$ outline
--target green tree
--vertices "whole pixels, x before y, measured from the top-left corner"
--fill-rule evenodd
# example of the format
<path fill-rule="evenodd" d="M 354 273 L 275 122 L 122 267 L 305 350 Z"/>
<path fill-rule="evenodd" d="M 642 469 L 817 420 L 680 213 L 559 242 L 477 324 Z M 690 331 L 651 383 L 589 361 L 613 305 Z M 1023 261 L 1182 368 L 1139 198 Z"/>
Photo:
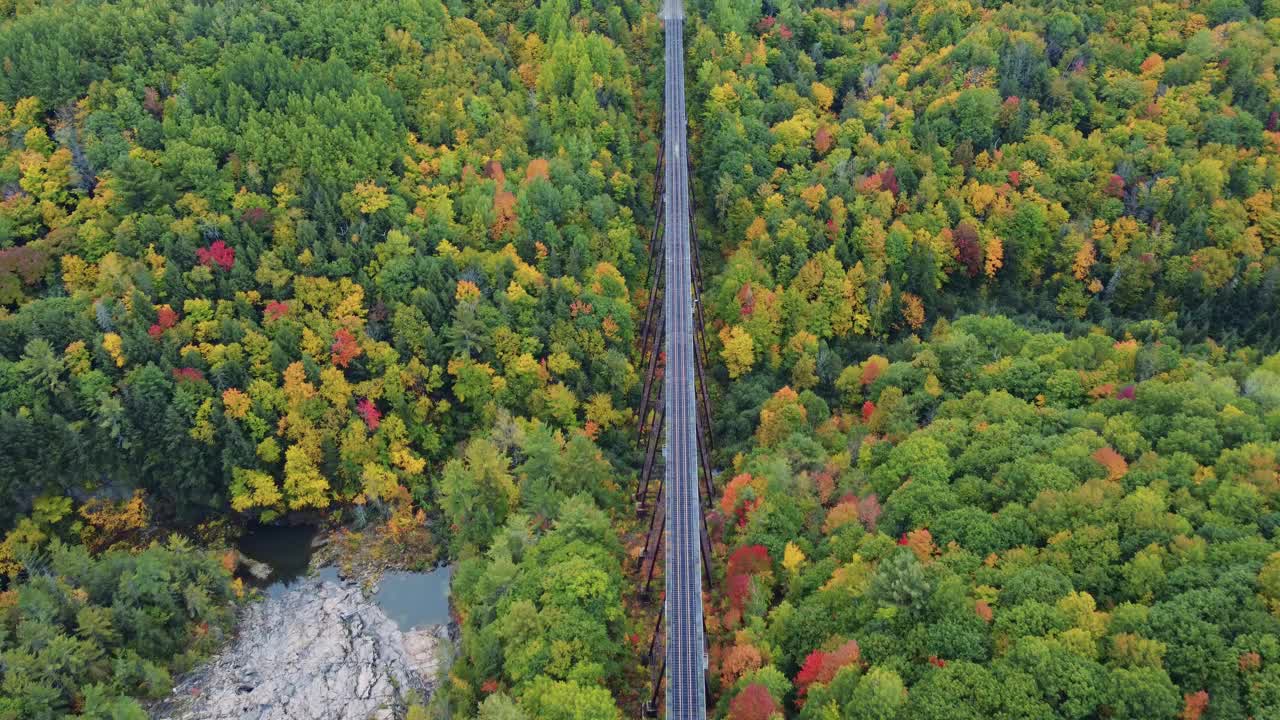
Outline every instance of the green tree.
<path fill-rule="evenodd" d="M 873 666 L 862 678 L 849 701 L 844 708 L 845 716 L 855 720 L 894 720 L 899 717 L 907 700 L 906 687 L 901 677 L 892 670 Z"/>
<path fill-rule="evenodd" d="M 468 445 L 462 458 L 456 458 L 446 463 L 439 488 L 441 506 L 454 531 L 451 542 L 456 549 L 469 545 L 485 546 L 492 539 L 494 531 L 506 521 L 507 515 L 518 500 L 519 493 L 509 469 L 509 459 L 487 438 L 475 438 Z"/>
<path fill-rule="evenodd" d="M 1157 719 L 1177 717 L 1181 707 L 1178 691 L 1164 671 L 1157 668 L 1119 668 L 1111 670 L 1106 697 L 1106 702 L 1114 717 L 1126 719 L 1149 718 Z"/>
<path fill-rule="evenodd" d="M 615 720 L 621 718 L 621 714 L 608 691 L 604 688 L 583 686 L 571 681 L 554 681 L 544 676 L 534 681 L 522 696 L 521 705 L 530 716 L 552 720 Z"/>

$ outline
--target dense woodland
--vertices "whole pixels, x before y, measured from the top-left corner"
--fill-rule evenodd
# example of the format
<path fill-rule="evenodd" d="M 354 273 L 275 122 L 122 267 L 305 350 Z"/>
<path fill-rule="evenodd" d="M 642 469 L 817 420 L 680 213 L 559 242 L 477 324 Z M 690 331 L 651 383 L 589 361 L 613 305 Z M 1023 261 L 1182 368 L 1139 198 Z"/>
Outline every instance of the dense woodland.
<path fill-rule="evenodd" d="M 533 717 L 612 717 L 618 712 L 610 689 L 624 657 L 621 546 L 610 517 L 623 503 L 633 449 L 630 407 L 639 375 L 630 360 L 640 297 L 655 145 L 643 123 L 655 102 L 635 63 L 659 37 L 656 18 L 637 2 L 443 3 L 438 0 L 251 3 L 130 2 L 0 2 L 0 124 L 4 128 L 0 189 L 0 524 L 12 530 L 0 551 L 8 590 L 0 595 L 0 718 L 134 717 L 114 707 L 167 692 L 170 677 L 224 620 L 203 623 L 207 612 L 225 613 L 231 577 L 216 561 L 205 571 L 205 593 L 162 611 L 96 580 L 171 528 L 197 537 L 212 524 L 312 520 L 385 526 L 411 552 L 463 559 L 456 595 L 465 648 L 450 691 L 464 717 L 496 689 Z M 200 553 L 182 544 L 149 561 L 166 583 L 182 585 Z M 92 513 L 111 515 L 116 536 L 91 547 L 127 553 L 60 558 L 89 534 Z M 140 613 L 168 618 L 141 647 L 128 617 Z M 77 619 L 88 612 L 111 638 L 89 648 L 93 630 Z M 60 497 L 77 502 L 52 521 L 42 508 Z M 71 657 L 60 671 L 44 659 L 49 647 Z"/>
<path fill-rule="evenodd" d="M 1008 319 L 970 316 L 934 325 L 930 340 L 901 342 L 842 373 L 839 396 L 830 404 L 811 390 L 779 389 L 762 407 L 750 452 L 738 456 L 720 502 L 728 555 L 719 612 L 718 669 L 731 717 L 756 717 L 748 707 L 790 707 L 802 718 L 1139 718 L 1201 717 L 1264 718 L 1280 713 L 1280 584 L 1280 558 L 1273 535 L 1280 523 L 1276 432 L 1280 431 L 1280 357 L 1228 352 L 1213 344 L 1184 346 L 1153 321 L 1122 342 L 1098 332 L 1074 339 L 1024 330 Z"/>
<path fill-rule="evenodd" d="M 694 155 L 705 233 L 724 260 L 707 284 L 720 381 L 717 425 L 723 463 L 717 539 L 721 573 L 708 609 L 718 712 L 734 720 L 784 717 L 907 720 L 987 718 L 1259 718 L 1280 716 L 1280 630 L 1276 581 L 1280 560 L 1280 417 L 1277 286 L 1280 276 L 1280 217 L 1275 199 L 1280 143 L 1276 69 L 1280 6 L 1272 2 L 713 2 L 700 3 L 690 33 Z"/>
<path fill-rule="evenodd" d="M 407 555 L 453 560 L 462 650 L 438 702 L 458 718 L 599 720 L 633 715 L 648 624 L 630 600 L 637 362 L 661 102 L 661 32 L 653 4 L 630 0 L 282 0 L 270 3 L 180 0 L 0 0 L 0 686 L 0 718 L 130 718 L 227 637 L 241 587 L 220 551 L 236 527 L 297 520 L 379 528 Z M 719 495 L 711 521 L 718 570 L 707 601 L 714 713 L 735 720 L 965 718 L 1264 718 L 1280 715 L 1280 339 L 1280 84 L 1280 2 L 687 0 L 690 136 L 706 281 Z"/>

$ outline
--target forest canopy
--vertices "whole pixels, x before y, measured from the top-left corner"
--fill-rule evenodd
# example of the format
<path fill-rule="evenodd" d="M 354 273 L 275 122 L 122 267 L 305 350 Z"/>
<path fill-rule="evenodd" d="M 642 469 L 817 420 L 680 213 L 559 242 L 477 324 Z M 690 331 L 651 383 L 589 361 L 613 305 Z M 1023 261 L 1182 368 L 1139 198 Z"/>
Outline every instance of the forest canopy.
<path fill-rule="evenodd" d="M 590 0 L 281 0 L 269 3 L 118 0 L 0 0 L 0 652 L 0 718 L 134 717 L 230 633 L 238 586 L 217 529 L 300 521 L 383 529 L 399 548 L 456 564 L 453 598 L 462 644 L 440 699 L 454 718 L 604 720 L 639 713 L 652 613 L 633 593 L 643 533 L 629 497 L 643 458 L 635 436 L 645 360 L 640 351 L 662 106 L 662 27 L 652 2 Z M 1280 2 L 688 0 L 686 35 L 691 171 L 704 278 L 716 491 L 708 521 L 715 562 L 706 604 L 713 714 L 733 720 L 979 718 L 1244 720 L 1280 714 L 1280 315 L 1280 86 Z"/>
<path fill-rule="evenodd" d="M 172 677 L 219 644 L 191 637 L 221 637 L 236 588 L 220 565 L 177 606 L 152 606 L 106 587 L 98 576 L 144 560 L 161 586 L 191 584 L 178 568 L 203 562 L 203 549 L 159 542 L 163 529 L 202 539 L 210 528 L 300 521 L 380 527 L 405 550 L 470 567 L 489 558 L 528 559 L 513 617 L 541 613 L 547 639 L 510 631 L 493 617 L 495 598 L 460 581 L 454 604 L 466 637 L 451 700 L 465 717 L 488 695 L 540 718 L 581 701 L 593 718 L 618 712 L 612 690 L 631 656 L 623 642 L 622 551 L 614 521 L 632 472 L 631 406 L 640 375 L 631 362 L 652 204 L 654 94 L 637 68 L 658 36 L 656 17 L 640 3 L 475 3 L 410 0 L 243 2 L 0 2 L 0 455 L 0 570 L 0 717 L 138 717 L 138 702 L 167 693 Z M 599 593 L 541 596 L 548 565 L 556 582 L 606 583 Z M 106 503 L 120 531 L 101 543 L 83 513 Z M 138 642 L 120 622 L 136 612 L 171 618 Z M 48 638 L 77 645 L 63 661 L 42 654 Z M 86 613 L 101 617 L 101 639 L 76 622 Z"/>
<path fill-rule="evenodd" d="M 708 611 L 717 712 L 729 718 L 1261 718 L 1279 713 L 1274 586 L 1280 418 L 1275 400 L 1278 265 L 1276 64 L 1280 6 L 1271 3 L 809 2 L 694 2 L 689 36 L 694 170 L 706 229 L 724 262 L 707 281 L 707 308 L 721 394 L 716 406 L 722 480 L 713 537 L 722 573 Z"/>

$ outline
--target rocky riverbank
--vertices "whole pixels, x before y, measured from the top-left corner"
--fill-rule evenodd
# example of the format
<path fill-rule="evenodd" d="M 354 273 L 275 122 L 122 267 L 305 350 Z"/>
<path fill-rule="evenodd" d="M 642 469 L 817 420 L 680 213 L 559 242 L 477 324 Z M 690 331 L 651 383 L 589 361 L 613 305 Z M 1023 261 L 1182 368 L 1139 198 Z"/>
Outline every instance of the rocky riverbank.
<path fill-rule="evenodd" d="M 403 631 L 356 586 L 338 581 L 333 574 L 306 579 L 245 609 L 234 641 L 222 653 L 180 681 L 171 696 L 150 711 L 159 720 L 385 720 L 399 716 L 411 696 L 424 701 L 434 692 L 443 664 L 452 651 L 449 626 L 441 625 Z"/>

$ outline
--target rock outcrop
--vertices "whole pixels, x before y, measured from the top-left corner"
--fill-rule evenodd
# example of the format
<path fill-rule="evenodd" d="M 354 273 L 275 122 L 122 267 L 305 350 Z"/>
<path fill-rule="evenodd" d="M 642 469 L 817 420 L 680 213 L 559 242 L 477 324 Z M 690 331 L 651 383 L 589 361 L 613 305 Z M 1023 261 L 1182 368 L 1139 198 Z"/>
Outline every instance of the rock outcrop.
<path fill-rule="evenodd" d="M 242 552 L 236 551 L 236 557 L 237 567 L 244 570 L 253 578 L 259 581 L 264 581 L 270 578 L 273 572 L 271 566 L 267 564 L 253 559 L 249 557 Z"/>
<path fill-rule="evenodd" d="M 280 594 L 250 606 L 241 619 L 236 640 L 216 658 L 180 680 L 171 697 L 152 709 L 151 717 L 165 720 L 389 720 L 400 713 L 411 690 L 425 700 L 434 689 L 450 638 L 447 626 L 436 626 L 404 632 L 372 602 L 365 599 L 359 588 L 311 577 Z"/>

